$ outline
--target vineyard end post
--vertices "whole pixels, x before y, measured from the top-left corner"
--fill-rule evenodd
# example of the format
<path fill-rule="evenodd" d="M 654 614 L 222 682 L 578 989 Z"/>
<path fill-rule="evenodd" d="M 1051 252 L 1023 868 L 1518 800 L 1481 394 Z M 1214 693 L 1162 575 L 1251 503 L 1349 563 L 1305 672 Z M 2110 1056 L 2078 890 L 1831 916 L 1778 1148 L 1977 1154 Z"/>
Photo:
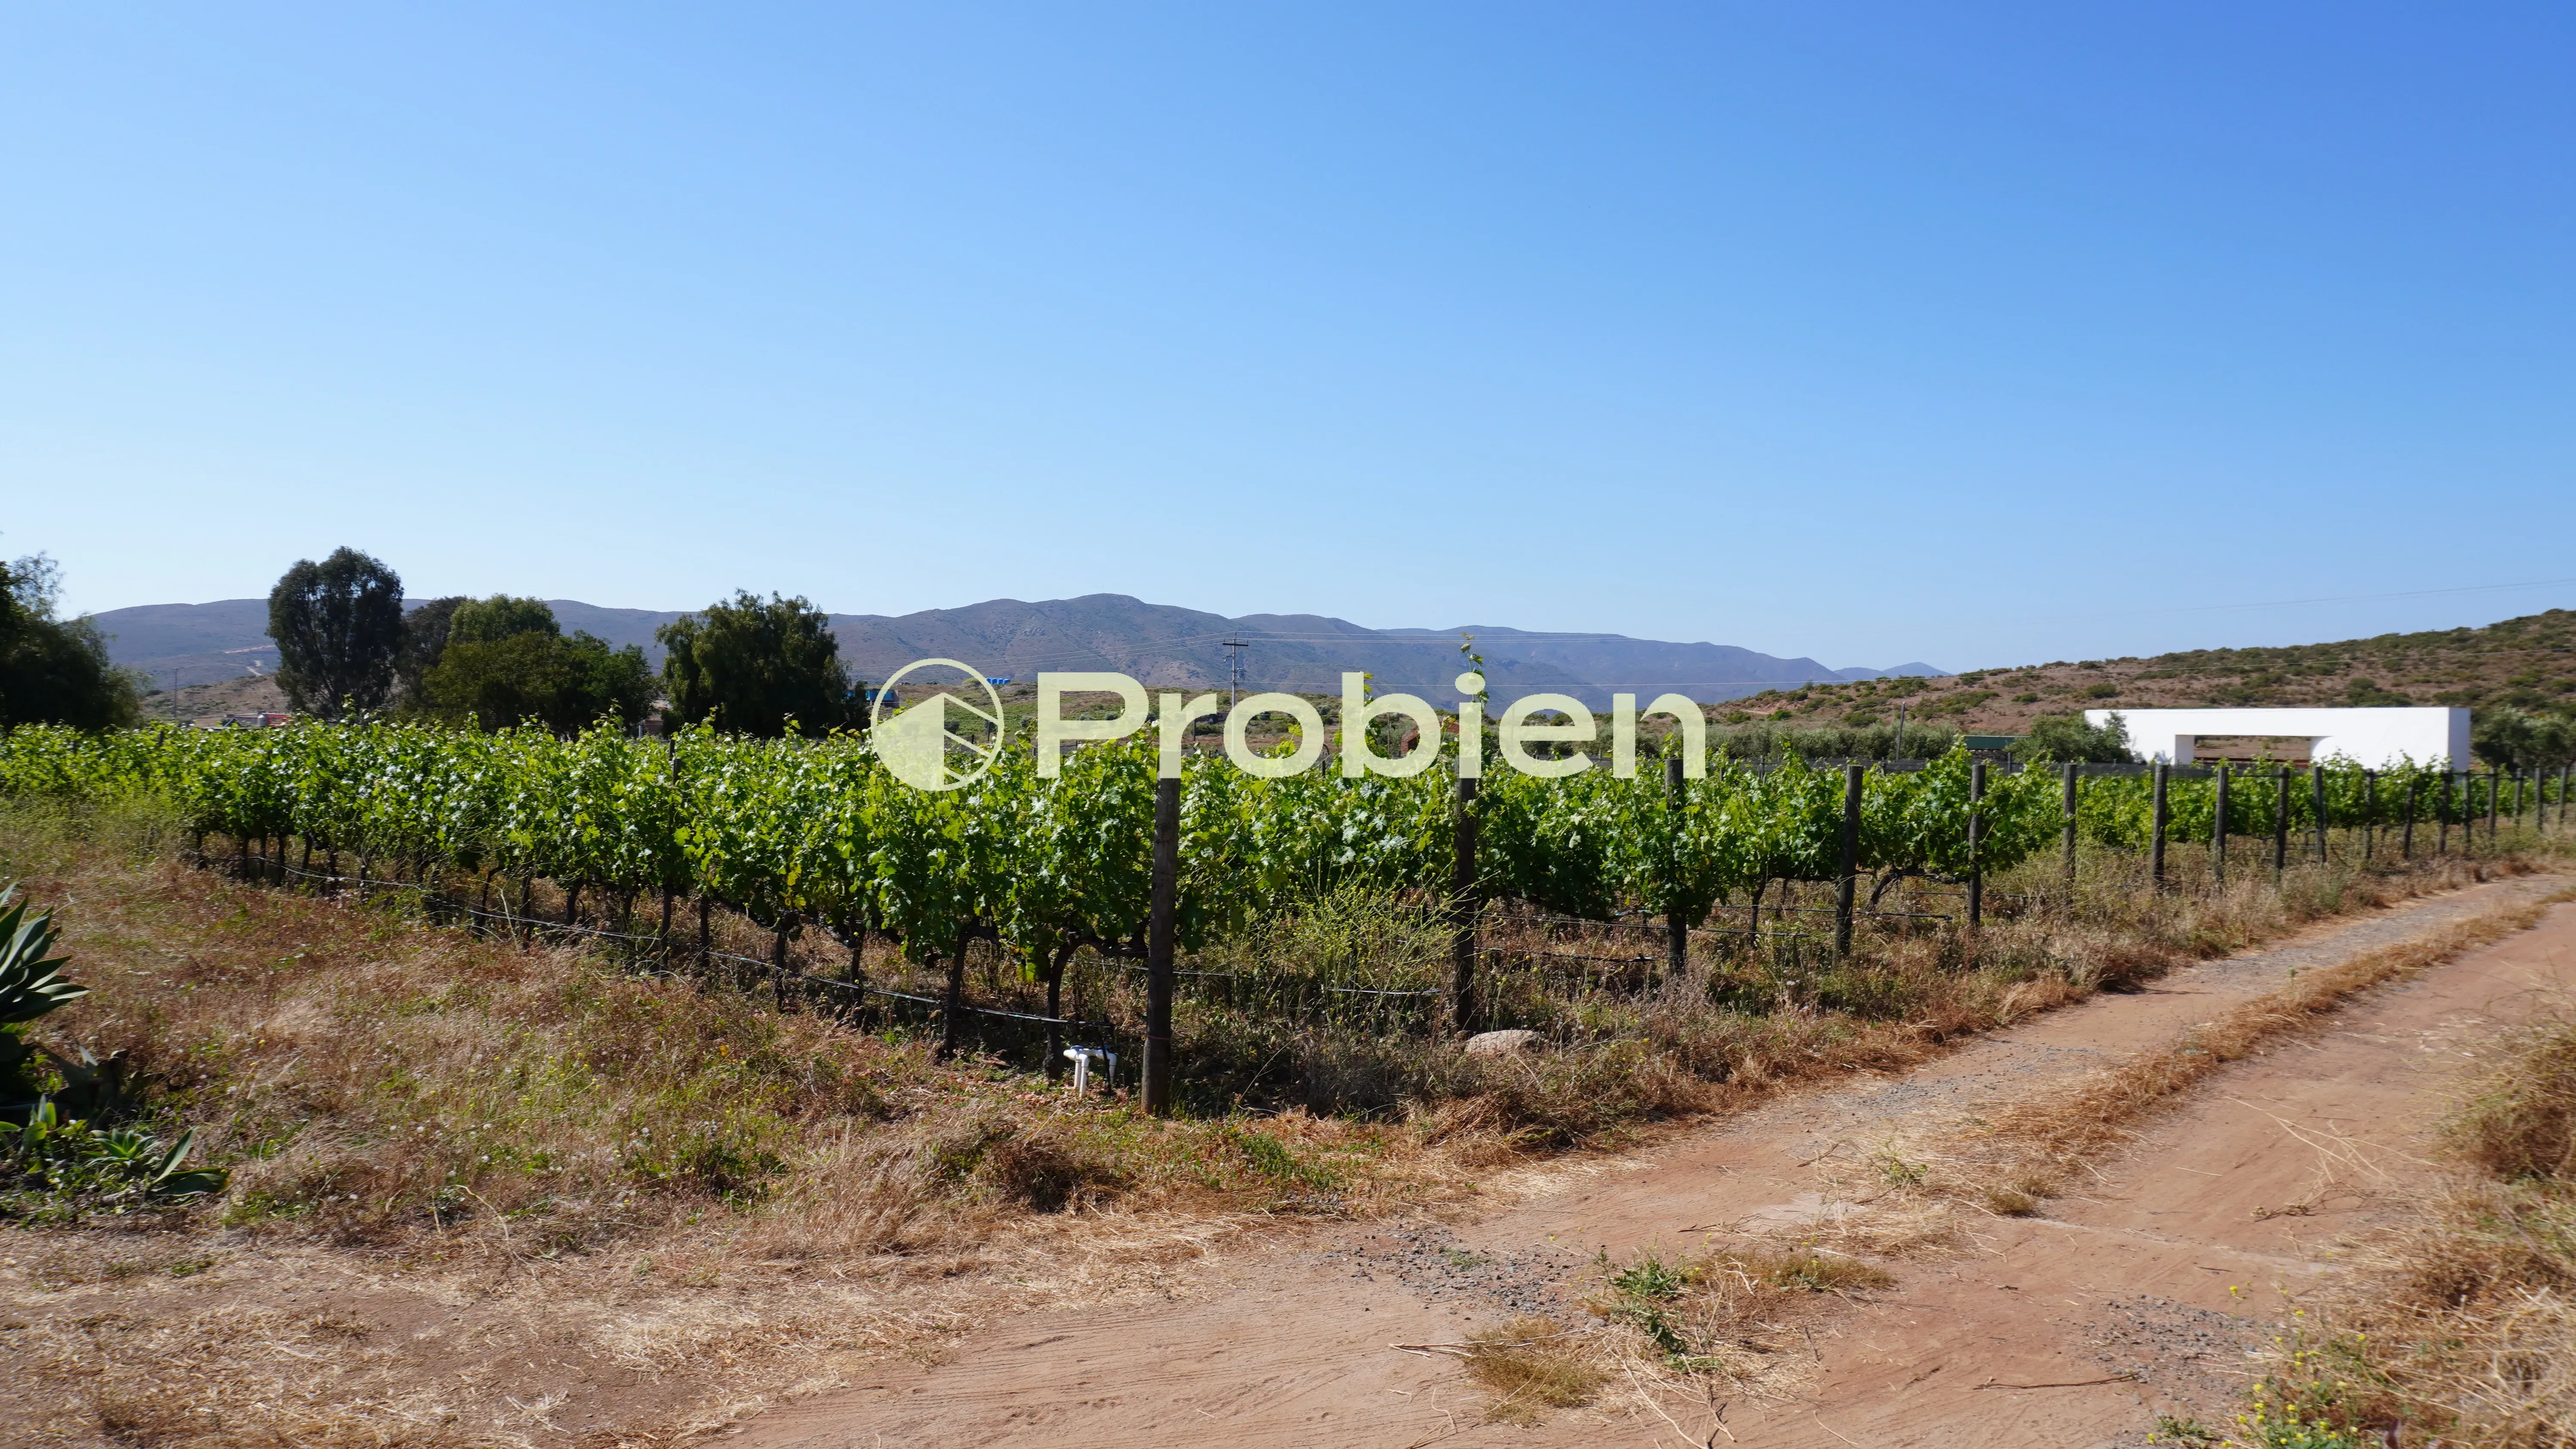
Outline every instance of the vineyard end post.
<path fill-rule="evenodd" d="M 948 967 L 941 1016 L 941 1038 L 934 1054 L 935 1061 L 952 1060 L 963 1044 L 964 992 L 968 950 L 973 931 L 961 922 Z"/>
<path fill-rule="evenodd" d="M 2077 862 L 2078 810 L 2078 763 L 2070 761 L 2063 766 L 2063 873 L 2067 908 L 2071 914 L 2075 906 Z"/>
<path fill-rule="evenodd" d="M 2223 889 L 2225 882 L 2229 816 L 2230 775 L 2228 766 L 2222 762 L 2217 768 L 2214 791 L 2212 871 L 2215 884 Z"/>
<path fill-rule="evenodd" d="M 1968 826 L 1968 924 L 1972 932 L 1981 930 L 1983 890 L 1982 856 L 1983 832 L 1983 803 L 1986 791 L 1987 762 L 1981 759 L 1971 763 Z"/>
<path fill-rule="evenodd" d="M 2283 765 L 2276 768 L 2276 788 L 2274 844 L 2274 869 L 2277 884 L 2286 871 L 2286 864 L 2291 794 L 2289 766 Z"/>
<path fill-rule="evenodd" d="M 2326 767 L 2323 762 L 2311 760 L 2311 791 L 2317 854 L 2320 864 L 2328 861 L 2328 802 L 2326 778 Z"/>
<path fill-rule="evenodd" d="M 2364 770 L 2363 775 L 2362 829 L 2364 844 L 2364 860 L 2366 864 L 2373 860 L 2375 852 L 2376 808 L 2376 771 Z"/>
<path fill-rule="evenodd" d="M 2411 861 L 2413 853 L 2413 838 L 2419 798 L 2421 778 L 2419 774 L 2410 773 L 2408 777 L 2401 842 L 2401 858 Z"/>
<path fill-rule="evenodd" d="M 1476 899 L 1477 877 L 1477 778 L 1467 777 L 1456 780 L 1454 829 L 1455 843 L 1451 898 L 1452 918 L 1452 1007 L 1454 1028 L 1463 1035 L 1475 1031 L 1478 1019 L 1474 979 L 1477 951 L 1478 903 Z"/>
<path fill-rule="evenodd" d="M 2500 808 L 2502 795 L 2501 786 L 2501 771 L 2492 766 L 2489 773 L 2487 809 L 2490 847 L 2494 846 L 2497 840 Z"/>
<path fill-rule="evenodd" d="M 2166 889 L 2166 843 L 2169 820 L 2169 794 L 2170 763 L 2158 762 L 2153 770 L 2150 868 L 2152 889 L 2161 895 Z"/>
<path fill-rule="evenodd" d="M 1678 981 L 1688 978 L 1689 923 L 1678 911 L 1667 909 L 1667 979 Z M 1677 749 L 1667 756 L 1665 769 L 1668 808 L 1673 818 L 1671 823 L 1677 838 L 1684 825 L 1682 818 L 1686 802 L 1683 758 Z"/>
<path fill-rule="evenodd" d="M 1148 991 L 1143 1090 L 1144 1106 L 1151 1115 L 1168 1115 L 1173 1107 L 1173 1065 L 1172 1010 L 1175 976 L 1173 955 L 1181 780 L 1174 778 L 1157 779 L 1148 934 Z"/>
<path fill-rule="evenodd" d="M 773 1008 L 783 1013 L 788 1008 L 788 962 L 791 936 L 796 927 L 798 918 L 795 912 L 782 910 L 776 926 L 773 943 L 771 967 Z"/>
<path fill-rule="evenodd" d="M 1857 882 L 1859 829 L 1865 766 L 1847 763 L 1843 813 L 1840 834 L 1839 886 L 1835 933 L 1835 953 L 1837 961 L 1847 959 L 1851 951 Z"/>

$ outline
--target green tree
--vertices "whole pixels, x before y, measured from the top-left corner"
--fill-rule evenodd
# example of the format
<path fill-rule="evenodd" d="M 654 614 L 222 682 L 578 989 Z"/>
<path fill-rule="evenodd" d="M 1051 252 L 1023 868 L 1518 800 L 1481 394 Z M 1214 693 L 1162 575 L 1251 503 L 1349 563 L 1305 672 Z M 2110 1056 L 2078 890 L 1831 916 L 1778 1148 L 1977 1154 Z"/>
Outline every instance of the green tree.
<path fill-rule="evenodd" d="M 802 599 L 774 595 L 766 602 L 746 590 L 734 598 L 659 628 L 656 638 L 667 648 L 663 679 L 675 713 L 685 725 L 711 720 L 719 730 L 777 737 L 792 717 L 803 731 L 819 732 L 853 720 L 852 683 L 838 656 L 837 641 L 830 631 L 828 616 Z"/>
<path fill-rule="evenodd" d="M 89 619 L 62 621 L 55 619 L 59 572 L 52 559 L 40 554 L 0 566 L 0 729 L 26 723 L 58 723 L 89 731 L 133 725 L 140 716 L 139 693 L 133 676 L 110 663 L 104 639 Z"/>
<path fill-rule="evenodd" d="M 269 633 L 282 655 L 277 680 L 295 708 L 325 719 L 339 719 L 347 709 L 373 710 L 386 703 L 404 638 L 400 577 L 376 559 L 343 546 L 319 564 L 302 559 L 282 576 L 269 597 Z"/>
<path fill-rule="evenodd" d="M 412 707 L 426 707 L 425 675 L 440 662 L 450 636 L 453 618 L 458 608 L 470 601 L 461 596 L 448 596 L 424 602 L 407 610 L 404 616 L 403 643 L 396 663 L 400 698 Z"/>
<path fill-rule="evenodd" d="M 2490 766 L 2508 770 L 2553 769 L 2576 758 L 2576 720 L 2553 714 L 2537 714 L 2510 707 L 2477 708 L 2472 715 L 2472 749 L 2476 758 Z"/>
<path fill-rule="evenodd" d="M 453 610 L 441 656 L 423 675 L 423 697 L 431 711 L 461 722 L 470 717 L 489 730 L 533 720 L 558 733 L 577 731 L 608 717 L 630 727 L 650 710 L 654 683 L 641 649 L 632 645 L 617 650 L 584 631 L 564 638 L 550 608 L 539 600 L 497 595 L 485 600 L 465 600 Z"/>
<path fill-rule="evenodd" d="M 449 642 L 459 643 L 495 642 L 525 634 L 543 634 L 550 637 L 560 637 L 561 628 L 549 605 L 538 599 L 496 594 L 486 599 L 461 601 L 454 612 L 449 631 Z"/>
<path fill-rule="evenodd" d="M 2134 763 L 2123 718 L 2114 711 L 2100 728 L 2089 725 L 2082 715 L 2063 714 L 2038 716 L 2032 722 L 2029 734 L 2013 745 L 2013 754 L 2025 762 L 2044 756 L 2059 763 Z"/>

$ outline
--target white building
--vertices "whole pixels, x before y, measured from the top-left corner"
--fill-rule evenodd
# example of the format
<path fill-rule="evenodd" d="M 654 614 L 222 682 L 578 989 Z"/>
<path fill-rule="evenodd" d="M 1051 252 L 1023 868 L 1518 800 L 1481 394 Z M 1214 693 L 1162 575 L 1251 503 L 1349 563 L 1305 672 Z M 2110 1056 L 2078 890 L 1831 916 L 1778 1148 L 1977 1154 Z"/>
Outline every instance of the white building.
<path fill-rule="evenodd" d="M 2235 708 L 2087 710 L 2088 725 L 2103 726 L 2115 712 L 2123 719 L 2133 748 L 2146 760 L 2190 764 L 2199 737 L 2306 739 L 2310 760 L 2343 759 L 2367 768 L 2389 769 L 2410 761 L 2422 765 L 2447 759 L 2452 768 L 2467 769 L 2470 756 L 2470 710 L 2450 707 L 2370 707 L 2362 708 Z"/>

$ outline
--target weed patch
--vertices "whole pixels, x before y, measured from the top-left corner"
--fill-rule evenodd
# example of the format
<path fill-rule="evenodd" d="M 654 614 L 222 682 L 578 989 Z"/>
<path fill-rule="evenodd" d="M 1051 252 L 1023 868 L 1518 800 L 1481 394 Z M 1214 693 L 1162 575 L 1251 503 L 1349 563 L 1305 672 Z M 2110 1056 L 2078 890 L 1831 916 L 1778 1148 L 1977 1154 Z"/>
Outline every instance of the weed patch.
<path fill-rule="evenodd" d="M 1525 1317 L 1469 1338 L 1465 1362 L 1469 1377 L 1495 1395 L 1486 1412 L 1487 1421 L 1533 1427 L 1544 1420 L 1546 1410 L 1577 1407 L 1591 1402 L 1607 1379 L 1578 1334 L 1544 1317 Z"/>

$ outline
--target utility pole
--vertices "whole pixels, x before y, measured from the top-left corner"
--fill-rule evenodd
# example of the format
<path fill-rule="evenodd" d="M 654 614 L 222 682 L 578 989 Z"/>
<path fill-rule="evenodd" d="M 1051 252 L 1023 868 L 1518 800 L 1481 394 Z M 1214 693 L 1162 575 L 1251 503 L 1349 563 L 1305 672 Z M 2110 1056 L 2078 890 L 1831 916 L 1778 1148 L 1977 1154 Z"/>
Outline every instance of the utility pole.
<path fill-rule="evenodd" d="M 1248 648 L 1250 642 L 1235 637 L 1220 642 L 1220 646 L 1229 650 L 1230 695 L 1229 710 L 1239 703 L 1242 650 Z"/>

